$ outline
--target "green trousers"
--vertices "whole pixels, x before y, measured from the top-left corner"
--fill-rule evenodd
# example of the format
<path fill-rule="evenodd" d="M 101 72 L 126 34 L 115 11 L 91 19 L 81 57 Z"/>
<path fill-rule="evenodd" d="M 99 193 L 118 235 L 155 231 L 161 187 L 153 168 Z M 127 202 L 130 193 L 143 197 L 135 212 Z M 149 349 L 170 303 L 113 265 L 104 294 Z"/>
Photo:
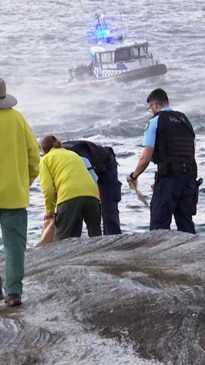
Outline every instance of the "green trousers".
<path fill-rule="evenodd" d="M 85 196 L 86 197 L 77 197 L 66 201 L 62 203 L 57 206 L 57 211 L 55 219 L 55 226 L 56 226 L 55 230 L 54 239 L 55 241 L 64 239 L 72 237 L 72 232 L 76 222 L 80 217 L 85 221 L 87 228 L 89 237 L 102 235 L 101 228 L 101 209 L 100 202 L 97 198 Z"/>
<path fill-rule="evenodd" d="M 5 290 L 6 294 L 22 294 L 22 282 L 24 275 L 24 267 L 25 253 L 27 237 L 27 211 L 25 207 L 21 209 L 0 209 L 0 222 L 2 233 L 2 237 L 4 246 L 5 258 Z"/>

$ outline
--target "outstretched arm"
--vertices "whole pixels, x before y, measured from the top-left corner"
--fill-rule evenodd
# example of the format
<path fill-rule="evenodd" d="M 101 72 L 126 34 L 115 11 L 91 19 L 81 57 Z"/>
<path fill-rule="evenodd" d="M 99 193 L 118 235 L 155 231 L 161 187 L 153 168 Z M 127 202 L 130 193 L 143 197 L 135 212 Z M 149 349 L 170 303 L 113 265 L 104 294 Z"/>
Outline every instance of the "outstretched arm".
<path fill-rule="evenodd" d="M 144 170 L 146 169 L 150 162 L 151 161 L 154 150 L 154 148 L 152 147 L 144 147 L 142 151 L 142 152 L 141 156 L 140 156 L 136 167 L 132 174 L 127 176 L 127 179 L 128 183 L 132 181 L 137 179 L 139 175 L 141 175 Z"/>

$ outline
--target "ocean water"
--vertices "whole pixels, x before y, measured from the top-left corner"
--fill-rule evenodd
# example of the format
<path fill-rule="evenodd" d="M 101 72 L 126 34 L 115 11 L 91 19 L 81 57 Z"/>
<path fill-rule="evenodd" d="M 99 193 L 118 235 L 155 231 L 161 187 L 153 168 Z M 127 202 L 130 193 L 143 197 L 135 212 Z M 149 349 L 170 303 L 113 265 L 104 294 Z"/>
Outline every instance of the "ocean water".
<path fill-rule="evenodd" d="M 76 1 L 50 0 L 26 2 L 22 0 L 8 0 L 0 4 L 1 27 L 0 54 L 0 74 L 7 82 L 7 91 L 18 98 L 17 108 L 22 111 L 38 138 L 51 132 L 60 138 L 85 139 L 114 147 L 119 165 L 119 178 L 122 183 L 122 199 L 119 206 L 122 231 L 128 233 L 149 230 L 149 209 L 138 200 L 136 194 L 128 188 L 126 177 L 134 168 L 141 150 L 141 144 L 144 126 L 149 118 L 149 114 L 146 110 L 146 97 L 154 88 L 161 87 L 167 91 L 172 107 L 186 113 L 192 122 L 196 133 L 196 154 L 199 167 L 199 176 L 205 178 L 204 162 L 205 150 L 204 146 L 205 126 L 204 98 L 205 82 L 204 50 L 205 46 L 205 6 L 203 0 L 159 1 L 154 3 L 150 0 L 122 0 L 104 1 L 86 0 Z M 94 15 L 99 8 L 105 12 L 110 23 L 123 28 L 126 36 L 147 39 L 152 53 L 168 66 L 168 74 L 159 77 L 123 84 L 112 83 L 104 85 L 76 86 L 68 84 L 68 68 L 89 62 L 89 45 L 85 35 L 95 24 Z M 37 178 L 31 189 L 31 204 L 29 211 L 28 243 L 31 247 L 37 242 L 41 232 L 44 210 L 44 204 Z M 151 163 L 147 170 L 139 177 L 139 188 L 149 201 L 152 193 L 150 186 L 153 181 L 154 167 Z M 205 189 L 202 184 L 199 199 L 198 212 L 195 218 L 197 233 L 205 230 L 204 197 Z"/>

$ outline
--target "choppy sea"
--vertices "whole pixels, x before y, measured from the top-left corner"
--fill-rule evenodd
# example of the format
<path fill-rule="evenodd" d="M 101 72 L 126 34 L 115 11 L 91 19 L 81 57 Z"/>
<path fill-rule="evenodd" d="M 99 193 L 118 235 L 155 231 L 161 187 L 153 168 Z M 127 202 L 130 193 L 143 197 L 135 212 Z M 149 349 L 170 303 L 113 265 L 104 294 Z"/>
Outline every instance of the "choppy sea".
<path fill-rule="evenodd" d="M 149 210 L 137 198 L 136 194 L 128 188 L 125 176 L 134 169 L 141 150 L 141 145 L 144 126 L 149 118 L 146 108 L 146 97 L 154 88 L 161 87 L 167 91 L 172 107 L 186 113 L 193 124 L 196 134 L 196 154 L 199 167 L 199 176 L 205 178 L 204 158 L 205 154 L 204 142 L 205 138 L 205 65 L 204 61 L 205 39 L 205 5 L 203 0 L 159 1 L 145 0 L 115 0 L 111 2 L 107 0 L 82 0 L 78 1 L 48 0 L 40 1 L 8 0 L 0 3 L 1 26 L 0 31 L 0 74 L 7 82 L 7 91 L 18 98 L 17 108 L 23 112 L 37 137 L 52 133 L 63 139 L 87 139 L 105 145 L 113 146 L 119 165 L 119 178 L 122 183 L 122 199 L 119 206 L 122 231 L 127 233 L 147 231 L 149 226 Z M 95 24 L 95 13 L 99 8 L 103 11 L 112 25 L 123 28 L 125 35 L 148 40 L 150 51 L 167 65 L 168 71 L 166 75 L 155 78 L 138 81 L 126 84 L 112 83 L 97 85 L 74 86 L 68 83 L 68 69 L 83 63 L 89 63 L 89 46 L 86 34 Z M 28 245 L 32 246 L 38 241 L 41 232 L 44 210 L 44 205 L 38 178 L 31 189 L 31 204 L 29 211 Z M 153 182 L 154 166 L 151 164 L 139 179 L 139 188 L 149 201 L 152 193 L 150 186 Z M 198 210 L 195 220 L 197 233 L 205 230 L 205 185 L 202 184 L 199 199 Z"/>

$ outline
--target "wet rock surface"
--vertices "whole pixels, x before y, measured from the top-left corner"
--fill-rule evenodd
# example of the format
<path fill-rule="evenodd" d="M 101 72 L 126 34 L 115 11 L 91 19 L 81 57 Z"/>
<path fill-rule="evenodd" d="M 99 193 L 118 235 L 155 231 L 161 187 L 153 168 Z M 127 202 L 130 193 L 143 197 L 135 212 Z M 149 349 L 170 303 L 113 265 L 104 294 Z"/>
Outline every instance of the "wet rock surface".
<path fill-rule="evenodd" d="M 205 365 L 205 264 L 204 235 L 193 235 L 179 232 L 158 231 L 128 235 L 120 235 L 97 238 L 70 239 L 43 247 L 30 249 L 26 253 L 26 271 L 22 306 L 17 308 L 5 308 L 4 301 L 0 302 L 0 365 L 10 365 L 55 364 L 60 365 L 91 364 L 128 364 Z M 0 275 L 4 274 L 4 256 L 0 255 Z"/>

